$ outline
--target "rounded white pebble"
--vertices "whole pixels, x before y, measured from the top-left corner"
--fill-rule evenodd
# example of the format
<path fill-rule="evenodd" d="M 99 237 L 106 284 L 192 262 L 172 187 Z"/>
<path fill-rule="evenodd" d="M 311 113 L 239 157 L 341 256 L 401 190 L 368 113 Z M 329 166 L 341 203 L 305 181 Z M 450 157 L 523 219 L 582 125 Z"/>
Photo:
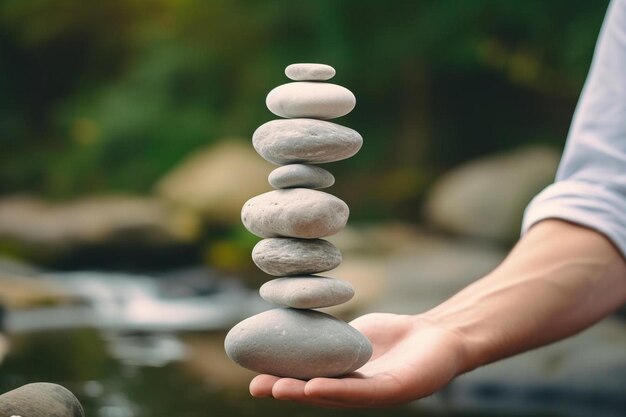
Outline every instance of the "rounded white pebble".
<path fill-rule="evenodd" d="M 332 122 L 312 119 L 300 118 L 302 119 L 280 119 L 269 121 L 257 128 L 253 135 L 252 141 L 255 149 L 263 158 L 272 163 L 282 165 L 295 163 L 316 164 L 339 161 L 349 158 L 359 151 L 363 143 L 363 138 L 357 131 Z"/>
<path fill-rule="evenodd" d="M 326 240 L 316 239 L 274 238 L 268 238 L 258 242 L 252 250 L 252 258 L 254 262 L 260 269 L 268 274 L 276 276 L 288 276 L 319 273 L 333 269 L 340 265 L 342 258 L 341 252 L 332 244 Z"/>
<path fill-rule="evenodd" d="M 318 189 L 330 187 L 334 184 L 335 180 L 334 176 L 328 171 L 322 168 L 315 166 L 303 164 L 289 164 L 275 169 L 269 174 L 268 181 L 275 189 L 294 188 L 301 188 Z"/>
<path fill-rule="evenodd" d="M 308 63 L 298 63 L 296 64 L 292 64 L 286 67 L 285 71 L 285 75 L 289 78 L 295 81 L 325 81 L 331 79 L 336 73 L 334 68 L 326 64 Z"/>
<path fill-rule="evenodd" d="M 290 118 L 302 118 L 331 119 L 343 116 L 351 112 L 356 104 L 356 99 L 353 93 L 344 87 L 335 84 L 314 82 L 292 82 L 274 88 L 268 95 L 266 99 L 266 105 L 271 112 L 281 117 Z"/>

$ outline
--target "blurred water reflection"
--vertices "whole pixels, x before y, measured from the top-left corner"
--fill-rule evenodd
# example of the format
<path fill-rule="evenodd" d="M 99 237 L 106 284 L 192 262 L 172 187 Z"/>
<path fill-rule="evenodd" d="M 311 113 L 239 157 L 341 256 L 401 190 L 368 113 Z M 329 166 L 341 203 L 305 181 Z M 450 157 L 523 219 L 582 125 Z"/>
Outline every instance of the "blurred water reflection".
<path fill-rule="evenodd" d="M 0 367 L 0 393 L 30 382 L 43 381 L 60 383 L 73 391 L 85 405 L 87 415 L 104 417 L 225 415 L 240 416 L 275 414 L 273 415 L 316 416 L 321 410 L 269 400 L 252 399 L 247 392 L 247 385 L 253 374 L 228 360 L 223 349 L 224 332 L 234 323 L 269 306 L 261 301 L 256 291 L 247 289 L 234 279 L 223 280 L 203 269 L 189 269 L 159 277 L 113 273 L 75 272 L 42 275 L 43 282 L 54 282 L 79 301 L 54 307 L 9 310 L 6 319 L 10 349 Z M 523 355 L 473 372 L 458 379 L 441 393 L 412 405 L 385 411 L 385 415 L 404 416 L 468 416 L 488 412 L 498 415 L 585 417 L 591 413 L 596 417 L 623 417 L 626 406 L 623 349 L 626 343 L 622 322 L 614 320 L 604 322 L 588 331 L 586 337 L 578 337 L 527 355 Z M 358 416 L 381 415 L 377 411 L 323 410 L 326 416 Z"/>
<path fill-rule="evenodd" d="M 68 387 L 77 395 L 85 407 L 86 415 L 102 417 L 139 417 L 224 415 L 237 416 L 266 415 L 315 416 L 321 412 L 330 416 L 368 416 L 381 415 L 376 411 L 321 410 L 273 401 L 253 399 L 247 394 L 244 384 L 234 389 L 231 381 L 200 374 L 194 371 L 193 357 L 181 358 L 164 366 L 140 366 L 127 361 L 114 359 L 108 350 L 106 339 L 97 331 L 85 329 L 37 333 L 13 337 L 14 349 L 0 368 L 0 390 L 5 391 L 33 380 L 55 381 Z M 197 340 L 220 347 L 224 336 L 222 332 L 202 332 L 189 336 Z M 406 407 L 393 410 L 393 416 L 424 416 L 422 412 Z M 210 362 L 222 360 L 209 354 L 203 359 Z M 232 372 L 241 374 L 233 365 Z M 246 373 L 242 381 L 250 376 Z"/>

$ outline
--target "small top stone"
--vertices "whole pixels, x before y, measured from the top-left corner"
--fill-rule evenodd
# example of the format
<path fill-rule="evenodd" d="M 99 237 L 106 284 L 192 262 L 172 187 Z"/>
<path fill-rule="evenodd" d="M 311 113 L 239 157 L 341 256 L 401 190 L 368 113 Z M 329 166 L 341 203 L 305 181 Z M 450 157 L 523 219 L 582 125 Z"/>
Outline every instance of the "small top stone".
<path fill-rule="evenodd" d="M 295 64 L 292 64 L 286 67 L 285 72 L 287 77 L 295 81 L 323 81 L 331 79 L 336 73 L 335 69 L 329 65 L 313 63 L 299 63 Z"/>

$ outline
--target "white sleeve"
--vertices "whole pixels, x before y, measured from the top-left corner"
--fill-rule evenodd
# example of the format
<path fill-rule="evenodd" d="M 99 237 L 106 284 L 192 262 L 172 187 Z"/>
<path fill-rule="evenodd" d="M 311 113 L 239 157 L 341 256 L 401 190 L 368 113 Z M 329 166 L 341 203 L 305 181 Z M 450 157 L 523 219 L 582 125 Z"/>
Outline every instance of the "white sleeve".
<path fill-rule="evenodd" d="M 592 228 L 605 235 L 626 255 L 626 0 L 612 0 L 602 27 L 589 74 L 575 113 L 555 182 L 534 198 L 526 209 L 522 229 L 523 234 L 536 222 L 549 218 L 558 218 Z"/>

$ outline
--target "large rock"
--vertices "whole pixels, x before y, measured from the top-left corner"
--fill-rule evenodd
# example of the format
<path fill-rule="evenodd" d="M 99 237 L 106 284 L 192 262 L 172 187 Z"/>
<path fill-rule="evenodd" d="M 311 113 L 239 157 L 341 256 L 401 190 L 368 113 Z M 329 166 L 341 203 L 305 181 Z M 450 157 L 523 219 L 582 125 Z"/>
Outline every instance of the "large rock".
<path fill-rule="evenodd" d="M 74 296 L 60 286 L 41 276 L 39 272 L 34 271 L 21 268 L 15 268 L 16 264 L 0 259 L 0 308 L 5 307 L 11 310 L 22 310 L 40 307 L 47 307 L 59 305 L 67 305 L 79 302 L 78 298 Z"/>
<path fill-rule="evenodd" d="M 434 184 L 427 200 L 426 213 L 429 220 L 441 228 L 458 234 L 504 242 L 514 241 L 519 235 L 523 211 L 532 198 L 546 186 L 553 181 L 560 156 L 559 152 L 551 148 L 539 147 L 530 147 L 503 154 L 489 156 L 463 165 L 451 171 Z"/>
<path fill-rule="evenodd" d="M 336 377 L 355 371 L 368 361 L 372 353 L 372 347 L 368 339 L 348 324 L 332 316 L 313 310 L 299 310 L 287 308 L 281 308 L 267 311 L 246 319 L 232 328 L 225 338 L 225 349 L 230 358 L 242 366 L 257 372 L 306 380 L 316 377 Z"/>
<path fill-rule="evenodd" d="M 477 279 L 489 272 L 499 264 L 506 254 L 506 249 L 490 242 L 473 239 L 445 236 L 426 232 L 408 224 L 381 224 L 368 226 L 349 227 L 328 239 L 342 250 L 344 260 L 340 266 L 332 271 L 332 276 L 350 282 L 356 290 L 355 298 L 345 304 L 328 308 L 327 312 L 347 318 L 369 312 L 383 312 L 407 314 L 416 314 L 431 309 Z"/>
<path fill-rule="evenodd" d="M 374 300 L 368 307 L 372 311 L 410 314 L 414 314 L 426 311 L 438 305 L 468 285 L 492 271 L 505 258 L 506 250 L 490 242 L 480 241 L 464 238 L 453 238 L 423 233 L 404 247 L 389 254 L 384 261 L 386 268 L 385 291 L 378 300 Z M 340 267 L 332 275 L 342 278 Z M 356 284 L 357 295 L 360 288 Z"/>
<path fill-rule="evenodd" d="M 234 141 L 225 141 L 216 145 L 197 151 L 177 166 L 159 182 L 156 189 L 159 196 L 177 205 L 201 214 L 208 221 L 237 222 L 241 207 L 246 200 L 252 196 L 266 191 L 270 188 L 266 180 L 273 167 L 263 160 L 247 144 Z"/>
<path fill-rule="evenodd" d="M 42 257 L 47 259 L 86 246 L 111 245 L 162 246 L 188 242 L 194 239 L 198 231 L 194 219 L 189 220 L 179 215 L 158 199 L 133 196 L 114 195 L 89 197 L 58 203 L 47 202 L 34 197 L 22 196 L 8 197 L 0 200 L 0 242 L 5 249 L 15 251 L 19 256 L 31 254 L 36 258 Z"/>

